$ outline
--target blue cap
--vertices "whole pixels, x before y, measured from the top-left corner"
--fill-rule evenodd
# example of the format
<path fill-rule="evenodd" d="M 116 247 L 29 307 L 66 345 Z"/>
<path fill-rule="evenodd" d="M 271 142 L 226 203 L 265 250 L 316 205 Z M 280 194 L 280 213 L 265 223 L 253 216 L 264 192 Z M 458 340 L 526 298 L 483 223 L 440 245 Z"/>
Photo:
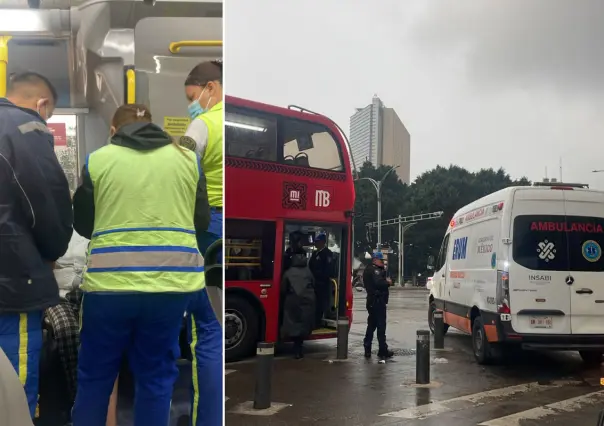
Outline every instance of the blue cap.
<path fill-rule="evenodd" d="M 315 241 L 326 241 L 326 235 L 325 233 L 321 233 L 315 236 Z"/>
<path fill-rule="evenodd" d="M 373 253 L 373 259 L 376 259 L 383 260 L 383 253 L 380 251 L 378 251 Z"/>

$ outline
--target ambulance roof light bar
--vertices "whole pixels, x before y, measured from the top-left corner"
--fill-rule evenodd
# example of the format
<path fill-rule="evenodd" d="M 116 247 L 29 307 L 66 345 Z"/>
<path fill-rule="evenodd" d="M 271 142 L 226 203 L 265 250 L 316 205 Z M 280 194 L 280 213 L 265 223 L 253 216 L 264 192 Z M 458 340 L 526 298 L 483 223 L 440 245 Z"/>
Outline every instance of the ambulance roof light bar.
<path fill-rule="evenodd" d="M 532 186 L 539 187 L 549 187 L 553 189 L 571 189 L 576 188 L 585 189 L 589 189 L 589 184 L 573 183 L 553 182 L 534 182 Z"/>

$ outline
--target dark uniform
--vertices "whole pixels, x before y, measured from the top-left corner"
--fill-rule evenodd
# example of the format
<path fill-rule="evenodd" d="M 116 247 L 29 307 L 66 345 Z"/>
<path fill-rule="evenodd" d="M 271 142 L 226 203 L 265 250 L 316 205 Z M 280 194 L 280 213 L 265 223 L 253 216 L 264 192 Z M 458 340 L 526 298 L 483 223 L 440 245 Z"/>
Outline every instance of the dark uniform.
<path fill-rule="evenodd" d="M 386 342 L 386 324 L 387 316 L 386 312 L 389 296 L 389 284 L 386 280 L 386 274 L 384 268 L 376 265 L 372 263 L 366 267 L 363 276 L 363 280 L 367 295 L 366 307 L 368 312 L 367 328 L 364 340 L 365 356 L 370 358 L 371 354 L 371 347 L 375 330 L 377 329 L 377 337 L 379 345 L 378 356 L 382 358 L 387 358 L 392 356 L 392 352 L 388 350 L 388 346 Z"/>
<path fill-rule="evenodd" d="M 309 267 L 315 279 L 316 308 L 315 325 L 319 329 L 321 326 L 321 322 L 324 315 L 329 315 L 331 287 L 331 279 L 333 276 L 333 253 L 326 246 L 321 249 L 313 252 L 309 262 Z"/>
<path fill-rule="evenodd" d="M 72 234 L 73 213 L 68 182 L 53 149 L 54 139 L 41 116 L 33 110 L 19 107 L 4 98 L 0 98 L 0 347 L 12 364 L 24 387 L 32 419 L 35 414 L 38 397 L 38 379 L 42 342 L 42 315 L 46 309 L 59 303 L 59 290 L 50 264 L 66 253 Z"/>
<path fill-rule="evenodd" d="M 287 271 L 291 267 L 292 261 L 293 256 L 296 251 L 303 250 L 303 245 L 302 243 L 303 235 L 300 231 L 295 231 L 289 234 L 289 246 L 286 250 L 284 254 L 283 265 L 283 272 Z"/>

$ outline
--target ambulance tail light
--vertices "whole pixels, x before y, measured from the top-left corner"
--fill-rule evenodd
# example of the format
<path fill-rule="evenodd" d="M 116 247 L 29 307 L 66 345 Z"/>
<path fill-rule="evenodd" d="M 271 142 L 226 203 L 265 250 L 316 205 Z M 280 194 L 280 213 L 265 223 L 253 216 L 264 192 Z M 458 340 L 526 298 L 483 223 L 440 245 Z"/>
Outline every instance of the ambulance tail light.
<path fill-rule="evenodd" d="M 497 300 L 496 298 L 498 313 L 503 314 L 509 314 L 511 313 L 509 301 L 510 300 L 509 293 L 509 273 L 505 271 L 498 271 L 497 274 Z"/>

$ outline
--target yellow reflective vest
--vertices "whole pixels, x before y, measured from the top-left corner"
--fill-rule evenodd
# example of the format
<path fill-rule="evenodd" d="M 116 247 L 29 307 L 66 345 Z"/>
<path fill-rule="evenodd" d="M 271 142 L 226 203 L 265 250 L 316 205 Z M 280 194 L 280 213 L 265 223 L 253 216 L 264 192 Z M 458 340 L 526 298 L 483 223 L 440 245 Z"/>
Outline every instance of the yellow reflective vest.
<path fill-rule="evenodd" d="M 197 247 L 194 217 L 197 184 L 200 176 L 199 160 L 196 154 L 187 150 L 180 150 L 172 144 L 148 151 L 140 151 L 121 146 L 110 144 L 92 153 L 87 160 L 87 170 L 94 188 L 94 229 L 88 251 L 88 257 L 82 287 L 84 291 L 139 292 L 195 292 L 205 287 L 204 260 Z"/>
<path fill-rule="evenodd" d="M 208 129 L 208 140 L 203 159 L 203 171 L 206 177 L 209 204 L 213 207 L 222 207 L 223 169 L 223 126 L 224 122 L 223 113 L 223 102 L 219 102 L 208 111 L 196 118 L 204 121 Z"/>

